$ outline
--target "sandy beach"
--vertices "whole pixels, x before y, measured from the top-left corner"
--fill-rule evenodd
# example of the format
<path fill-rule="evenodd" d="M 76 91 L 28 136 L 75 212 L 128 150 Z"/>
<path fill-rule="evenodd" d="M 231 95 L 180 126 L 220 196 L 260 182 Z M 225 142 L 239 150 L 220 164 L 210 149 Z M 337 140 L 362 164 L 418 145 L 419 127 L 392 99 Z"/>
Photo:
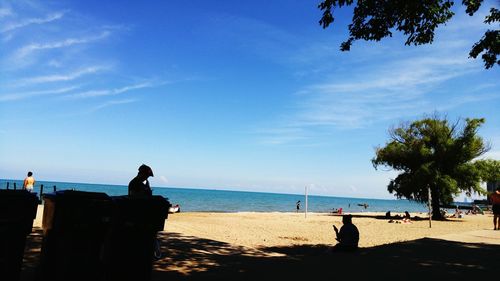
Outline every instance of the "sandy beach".
<path fill-rule="evenodd" d="M 165 224 L 164 232 L 197 237 L 219 241 L 230 244 L 253 248 L 295 245 L 315 245 L 319 244 L 332 245 L 336 243 L 332 225 L 342 226 L 342 216 L 325 213 L 295 213 L 272 212 L 268 213 L 256 212 L 226 213 L 192 212 L 180 213 L 170 214 Z M 426 237 L 436 237 L 449 234 L 454 234 L 477 230 L 487 230 L 492 228 L 492 214 L 468 215 L 459 219 L 451 218 L 446 221 L 433 221 L 430 229 L 426 213 L 411 213 L 413 220 L 411 224 L 395 223 L 389 223 L 383 213 L 369 212 L 362 213 L 353 213 L 353 222 L 358 228 L 360 232 L 360 247 L 371 247 L 386 244 L 414 240 Z M 43 205 L 40 205 L 34 223 L 34 227 L 42 227 Z"/>
<path fill-rule="evenodd" d="M 323 213 L 308 213 L 306 218 L 303 213 L 179 213 L 170 215 L 165 226 L 165 231 L 200 237 L 253 248 L 303 244 L 313 245 L 318 244 L 336 244 L 332 225 L 336 225 L 340 229 L 342 217 Z M 462 219 L 451 219 L 447 221 L 433 221 L 431 229 L 425 214 L 413 213 L 411 217 L 418 216 L 423 219 L 415 220 L 410 224 L 388 223 L 381 213 L 354 213 L 353 223 L 357 226 L 360 232 L 360 247 L 370 247 L 385 244 L 413 240 L 428 237 L 435 237 L 441 235 L 484 229 L 490 229 L 492 225 L 491 215 L 469 215 Z"/>
<path fill-rule="evenodd" d="M 304 213 L 216 213 L 189 212 L 171 214 L 165 224 L 165 230 L 157 235 L 161 241 L 164 257 L 154 263 L 153 280 L 162 280 L 172 278 L 183 280 L 216 277 L 226 279 L 245 277 L 261 278 L 266 269 L 292 278 L 306 270 L 328 271 L 328 264 L 332 262 L 352 268 L 354 263 L 370 264 L 371 270 L 382 268 L 391 269 L 382 276 L 396 276 L 402 271 L 416 273 L 415 278 L 427 273 L 444 274 L 451 270 L 455 271 L 454 280 L 472 276 L 488 276 L 497 266 L 493 263 L 487 264 L 491 257 L 500 256 L 500 231 L 492 231 L 492 214 L 468 215 L 463 218 L 444 221 L 432 221 L 432 228 L 429 228 L 429 222 L 424 213 L 412 213 L 412 224 L 391 223 L 380 213 L 353 213 L 353 221 L 360 231 L 360 251 L 354 254 L 342 255 L 333 254 L 328 251 L 335 242 L 332 225 L 341 226 L 341 216 L 324 213 L 308 213 L 306 218 Z M 38 252 L 41 232 L 43 206 L 39 206 L 30 245 L 27 251 L 33 254 Z"/>
<path fill-rule="evenodd" d="M 332 245 L 336 244 L 332 225 L 336 225 L 339 229 L 342 225 L 342 216 L 325 213 L 305 213 L 260 212 L 223 213 L 202 212 L 171 213 L 165 224 L 164 232 L 167 236 L 171 233 L 213 240 L 244 247 L 255 248 L 296 245 Z M 400 223 L 399 219 L 394 219 L 394 223 L 390 223 L 383 213 L 371 212 L 353 213 L 353 223 L 358 227 L 360 234 L 359 247 L 370 247 L 399 242 L 409 241 L 429 237 L 436 237 L 478 230 L 490 230 L 492 226 L 492 215 L 467 215 L 463 218 L 450 218 L 446 221 L 432 221 L 430 229 L 427 214 L 421 213 L 411 213 L 412 223 Z M 33 226 L 37 228 L 42 228 L 43 205 L 40 205 Z M 393 216 L 398 214 L 393 212 Z"/>

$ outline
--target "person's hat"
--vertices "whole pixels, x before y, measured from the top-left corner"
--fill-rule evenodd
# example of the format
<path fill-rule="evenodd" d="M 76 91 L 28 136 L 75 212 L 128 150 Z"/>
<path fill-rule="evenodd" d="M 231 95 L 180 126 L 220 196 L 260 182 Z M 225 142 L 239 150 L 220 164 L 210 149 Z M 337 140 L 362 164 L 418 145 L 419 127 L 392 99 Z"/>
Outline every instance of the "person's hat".
<path fill-rule="evenodd" d="M 152 177 L 154 177 L 152 169 L 148 166 L 144 164 L 143 164 L 138 168 L 140 169 L 138 169 L 140 173 L 144 173 Z"/>

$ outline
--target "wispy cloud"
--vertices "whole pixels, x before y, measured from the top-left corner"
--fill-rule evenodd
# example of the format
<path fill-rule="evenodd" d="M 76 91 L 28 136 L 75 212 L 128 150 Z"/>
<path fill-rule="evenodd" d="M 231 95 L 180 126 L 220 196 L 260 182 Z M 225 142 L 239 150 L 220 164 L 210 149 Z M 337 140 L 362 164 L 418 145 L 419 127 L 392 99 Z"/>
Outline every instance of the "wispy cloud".
<path fill-rule="evenodd" d="M 92 108 L 90 111 L 93 112 L 103 109 L 108 107 L 117 105 L 126 104 L 132 103 L 138 101 L 135 99 L 124 99 L 122 100 L 114 100 L 108 101 Z"/>
<path fill-rule="evenodd" d="M 42 24 L 51 22 L 62 18 L 66 12 L 64 11 L 62 12 L 58 12 L 51 14 L 47 15 L 46 17 L 40 18 L 30 18 L 21 20 L 17 22 L 12 22 L 5 25 L 4 26 L 4 27 L 0 29 L 0 33 L 3 33 L 11 31 L 31 25 L 36 24 Z M 5 10 L 7 11 L 0 10 L 0 19 L 5 12 L 5 15 L 9 15 L 10 10 Z"/>
<path fill-rule="evenodd" d="M 390 119 L 400 116 L 407 116 L 420 111 L 427 101 L 422 97 L 437 85 L 475 70 L 465 65 L 465 60 L 451 60 L 425 57 L 399 61 L 374 69 L 372 73 L 365 73 L 357 77 L 350 78 L 348 83 L 340 80 L 313 85 L 304 90 L 304 98 L 300 105 L 300 111 L 296 123 L 302 125 L 328 125 L 340 127 L 356 128 L 365 126 L 377 120 Z"/>
<path fill-rule="evenodd" d="M 500 162 L 500 150 L 492 150 L 487 152 L 482 156 L 478 159 L 490 159 L 499 160 Z"/>
<path fill-rule="evenodd" d="M 168 184 L 169 182 L 169 181 L 165 176 L 161 175 L 159 178 L 161 182 L 161 183 L 165 184 Z"/>
<path fill-rule="evenodd" d="M 496 92 L 480 94 L 476 93 L 473 91 L 471 91 L 471 94 L 466 95 L 449 99 L 447 103 L 445 104 L 437 105 L 436 108 L 439 111 L 447 111 L 459 106 L 472 103 L 486 101 L 500 100 L 500 92 Z"/>
<path fill-rule="evenodd" d="M 156 86 L 157 85 L 151 82 L 145 82 L 143 83 L 142 83 L 126 86 L 119 88 L 112 89 L 92 90 L 74 94 L 73 94 L 67 97 L 72 98 L 88 98 L 104 96 L 118 95 L 126 92 L 140 89 L 144 88 L 148 88 Z"/>
<path fill-rule="evenodd" d="M 29 84 L 37 84 L 42 83 L 55 82 L 68 81 L 76 79 L 85 75 L 93 74 L 103 70 L 107 70 L 107 67 L 101 66 L 93 66 L 81 69 L 80 69 L 68 74 L 60 74 L 40 76 L 22 79 L 18 82 L 24 85 Z"/>
<path fill-rule="evenodd" d="M 11 9 L 7 8 L 0 8 L 0 19 L 6 17 L 11 16 L 13 14 Z"/>
<path fill-rule="evenodd" d="M 32 43 L 28 45 L 22 47 L 16 51 L 14 57 L 18 59 L 21 59 L 37 51 L 52 49 L 64 48 L 67 47 L 80 44 L 84 44 L 89 43 L 106 38 L 112 33 L 106 30 L 101 32 L 101 33 L 94 36 L 90 36 L 78 38 L 70 38 L 60 41 L 51 42 L 47 43 Z"/>
<path fill-rule="evenodd" d="M 262 130 L 258 130 L 258 134 L 266 136 L 260 141 L 261 144 L 268 145 L 279 145 L 284 144 L 291 143 L 303 140 L 308 139 L 307 134 L 303 128 L 297 127 L 291 127 L 287 128 L 283 127 L 282 128 L 266 129 Z"/>
<path fill-rule="evenodd" d="M 434 100 L 439 97 L 435 92 L 440 90 L 439 86 L 461 77 L 465 77 L 479 71 L 485 71 L 465 58 L 457 59 L 454 55 L 445 56 L 424 54 L 397 60 L 391 59 L 388 63 L 376 64 L 369 64 L 370 67 L 357 66 L 356 71 L 345 73 L 340 72 L 321 83 L 312 84 L 305 87 L 296 93 L 296 101 L 293 107 L 294 113 L 282 118 L 281 125 L 261 132 L 265 144 L 284 144 L 288 142 L 299 142 L 305 139 L 317 139 L 318 135 L 333 129 L 353 129 L 364 128 L 377 122 L 417 116 L 428 111 L 441 110 L 449 110 L 458 106 L 470 103 L 500 98 L 500 94 L 488 93 L 464 95 L 441 102 Z M 475 90 L 494 88 L 490 83 L 483 85 L 471 85 Z"/>
<path fill-rule="evenodd" d="M 13 93 L 9 93 L 4 95 L 0 95 L 0 102 L 4 102 L 11 101 L 20 100 L 36 96 L 55 95 L 60 94 L 64 94 L 75 90 L 80 87 L 78 86 L 73 86 L 69 87 L 54 89 L 45 90 L 33 91 L 29 91 Z"/>

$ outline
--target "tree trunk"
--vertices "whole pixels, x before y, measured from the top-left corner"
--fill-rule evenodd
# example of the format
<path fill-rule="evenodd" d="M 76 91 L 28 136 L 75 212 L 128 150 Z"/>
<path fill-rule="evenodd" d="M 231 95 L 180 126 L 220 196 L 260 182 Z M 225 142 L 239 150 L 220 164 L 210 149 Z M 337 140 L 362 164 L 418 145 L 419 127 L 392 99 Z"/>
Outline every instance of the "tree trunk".
<path fill-rule="evenodd" d="M 439 190 L 437 186 L 432 186 L 431 189 L 431 195 L 432 199 L 431 203 L 432 209 L 432 219 L 437 220 L 442 220 L 443 218 L 440 211 L 440 194 Z"/>

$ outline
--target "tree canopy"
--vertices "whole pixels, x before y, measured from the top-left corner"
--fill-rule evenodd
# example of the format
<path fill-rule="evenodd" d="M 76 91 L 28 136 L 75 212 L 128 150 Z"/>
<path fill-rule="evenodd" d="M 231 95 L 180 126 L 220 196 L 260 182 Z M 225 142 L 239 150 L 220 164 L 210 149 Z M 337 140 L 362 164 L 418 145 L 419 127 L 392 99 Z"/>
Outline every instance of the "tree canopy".
<path fill-rule="evenodd" d="M 479 160 L 474 163 L 479 170 L 481 174 L 481 177 L 482 181 L 487 182 L 491 182 L 500 181 L 500 161 L 491 159 L 482 159 L 484 160 Z"/>
<path fill-rule="evenodd" d="M 390 130 L 390 139 L 385 146 L 376 148 L 376 155 L 372 160 L 373 167 L 385 166 L 401 172 L 396 178 L 391 180 L 388 186 L 388 191 L 395 194 L 399 198 L 405 198 L 423 203 L 428 201 L 428 188 L 431 189 L 433 219 L 441 219 L 440 204 L 452 204 L 454 196 L 458 195 L 462 192 L 484 194 L 485 190 L 480 185 L 483 174 L 480 166 L 475 164 L 472 160 L 488 151 L 489 147 L 477 133 L 478 128 L 484 123 L 485 119 L 467 119 L 463 122 L 458 121 L 451 125 L 446 118 L 433 117 L 413 122 Z"/>
<path fill-rule="evenodd" d="M 386 37 L 391 37 L 394 29 L 407 35 L 406 45 L 417 45 L 433 43 L 435 30 L 438 26 L 446 23 L 455 15 L 451 9 L 455 2 L 448 0 L 418 0 L 414 1 L 398 0 L 361 0 L 356 2 L 352 22 L 349 26 L 349 38 L 341 44 L 341 51 L 349 51 L 354 41 L 361 39 L 368 41 L 379 41 Z M 484 23 L 490 25 L 497 25 L 497 29 L 489 29 L 472 47 L 468 57 L 476 58 L 480 53 L 487 70 L 496 64 L 500 66 L 500 62 L 497 58 L 500 53 L 500 31 L 498 27 L 500 20 L 500 10 L 492 6 L 489 15 L 485 18 Z M 323 0 L 317 7 L 324 12 L 319 22 L 325 29 L 335 20 L 333 13 L 335 8 L 353 5 L 354 0 Z M 466 7 L 466 13 L 472 17 L 482 5 L 483 0 L 462 0 L 462 4 Z"/>

